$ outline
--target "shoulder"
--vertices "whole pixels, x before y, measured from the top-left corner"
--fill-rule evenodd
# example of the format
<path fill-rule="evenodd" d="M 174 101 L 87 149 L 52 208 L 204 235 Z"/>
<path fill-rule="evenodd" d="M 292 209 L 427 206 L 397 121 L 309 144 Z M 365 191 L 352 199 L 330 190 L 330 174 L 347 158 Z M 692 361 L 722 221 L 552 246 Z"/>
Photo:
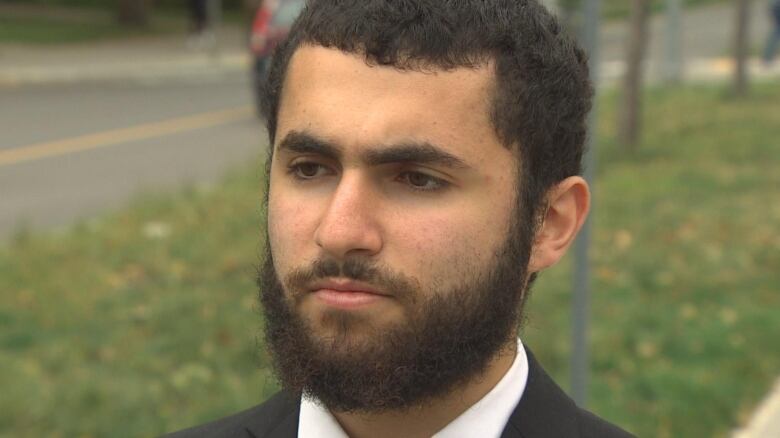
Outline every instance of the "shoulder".
<path fill-rule="evenodd" d="M 283 426 L 293 425 L 296 429 L 293 435 L 297 434 L 297 423 L 300 406 L 300 399 L 286 392 L 279 392 L 263 403 L 241 412 L 198 426 L 165 435 L 166 438 L 201 438 L 234 437 L 259 437 L 268 435 Z M 282 437 L 288 434 L 277 435 Z"/>
<path fill-rule="evenodd" d="M 571 437 L 588 438 L 617 438 L 632 437 L 632 435 L 616 426 L 577 406 L 575 402 L 561 389 L 543 369 L 529 349 L 526 349 L 529 367 L 526 387 L 518 404 L 510 417 L 503 438 L 533 438 L 537 437 L 552 438 L 567 438 Z"/>
<path fill-rule="evenodd" d="M 577 422 L 581 438 L 630 438 L 635 436 L 613 424 L 608 422 L 586 410 L 578 408 Z"/>

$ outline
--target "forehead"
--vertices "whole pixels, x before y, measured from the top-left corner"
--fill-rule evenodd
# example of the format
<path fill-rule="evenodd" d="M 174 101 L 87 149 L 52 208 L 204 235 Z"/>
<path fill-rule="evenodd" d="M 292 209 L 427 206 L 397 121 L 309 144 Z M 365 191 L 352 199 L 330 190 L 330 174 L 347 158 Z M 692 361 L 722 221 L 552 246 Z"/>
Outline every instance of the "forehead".
<path fill-rule="evenodd" d="M 490 152 L 508 152 L 498 140 L 489 119 L 494 77 L 493 65 L 489 63 L 477 68 L 458 68 L 446 71 L 440 70 L 421 71 L 401 70 L 392 67 L 368 65 L 362 56 L 317 46 L 302 46 L 295 52 L 290 61 L 280 102 L 276 137 L 277 143 L 290 131 L 312 132 L 346 148 L 411 141 L 421 141 L 438 145 L 466 159 L 478 160 Z"/>

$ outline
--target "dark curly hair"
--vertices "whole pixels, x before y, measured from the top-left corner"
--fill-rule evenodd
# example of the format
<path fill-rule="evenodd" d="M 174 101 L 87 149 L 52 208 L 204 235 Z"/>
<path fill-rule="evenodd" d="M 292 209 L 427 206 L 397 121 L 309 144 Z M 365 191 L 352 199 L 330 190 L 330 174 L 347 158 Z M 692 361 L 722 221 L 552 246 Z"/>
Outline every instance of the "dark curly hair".
<path fill-rule="evenodd" d="M 535 0 L 309 0 L 292 27 L 288 38 L 277 47 L 265 87 L 262 110 L 272 145 L 275 139 L 280 98 L 289 61 L 296 49 L 302 45 L 316 45 L 362 55 L 369 65 L 391 66 L 401 70 L 455 69 L 460 67 L 475 68 L 491 60 L 495 65 L 495 84 L 492 98 L 491 121 L 500 141 L 517 154 L 519 168 L 518 197 L 526 223 L 535 228 L 538 223 L 547 190 L 564 178 L 581 173 L 581 161 L 586 133 L 586 115 L 590 109 L 593 92 L 585 53 L 563 30 L 553 15 Z"/>

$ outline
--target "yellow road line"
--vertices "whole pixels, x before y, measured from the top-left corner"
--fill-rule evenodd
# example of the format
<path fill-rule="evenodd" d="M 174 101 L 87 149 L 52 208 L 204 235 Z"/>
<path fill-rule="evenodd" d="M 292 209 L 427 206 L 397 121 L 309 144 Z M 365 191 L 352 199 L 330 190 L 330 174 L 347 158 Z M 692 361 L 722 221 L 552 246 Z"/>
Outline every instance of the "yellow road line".
<path fill-rule="evenodd" d="M 0 150 L 0 166 L 16 164 L 21 162 L 62 155 L 80 151 L 95 149 L 124 143 L 152 138 L 197 129 L 211 127 L 247 119 L 253 116 L 252 106 L 243 106 L 234 108 L 204 113 L 134 126 L 84 135 L 72 138 L 29 145 L 6 150 Z"/>

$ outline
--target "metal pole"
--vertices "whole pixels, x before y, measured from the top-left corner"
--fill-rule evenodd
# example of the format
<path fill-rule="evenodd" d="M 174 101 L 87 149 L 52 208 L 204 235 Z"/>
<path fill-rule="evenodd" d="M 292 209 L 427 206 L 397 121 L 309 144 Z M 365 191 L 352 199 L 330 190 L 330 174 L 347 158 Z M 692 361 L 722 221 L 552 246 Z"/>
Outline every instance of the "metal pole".
<path fill-rule="evenodd" d="M 682 38 L 681 15 L 681 0 L 666 0 L 666 19 L 665 52 L 663 74 L 665 81 L 675 83 L 679 82 L 682 77 Z"/>
<path fill-rule="evenodd" d="M 576 240 L 574 252 L 575 257 L 574 264 L 572 318 L 572 351 L 571 374 L 571 390 L 574 401 L 583 408 L 587 405 L 589 360 L 587 347 L 589 310 L 590 280 L 589 259 L 588 255 L 591 238 L 591 220 L 587 219 Z M 590 59 L 589 65 L 591 79 L 596 87 L 599 80 L 599 25 L 601 9 L 600 0 L 585 0 L 583 42 Z M 597 120 L 597 99 L 594 98 L 593 107 L 588 117 L 588 134 L 584 159 L 584 177 L 593 188 L 596 161 L 595 156 Z M 596 209 L 591 208 L 590 218 Z"/>
<path fill-rule="evenodd" d="M 221 15 L 222 9 L 221 0 L 208 0 L 208 13 L 207 17 L 209 37 L 213 56 L 218 56 L 219 52 L 219 33 L 221 22 Z"/>

